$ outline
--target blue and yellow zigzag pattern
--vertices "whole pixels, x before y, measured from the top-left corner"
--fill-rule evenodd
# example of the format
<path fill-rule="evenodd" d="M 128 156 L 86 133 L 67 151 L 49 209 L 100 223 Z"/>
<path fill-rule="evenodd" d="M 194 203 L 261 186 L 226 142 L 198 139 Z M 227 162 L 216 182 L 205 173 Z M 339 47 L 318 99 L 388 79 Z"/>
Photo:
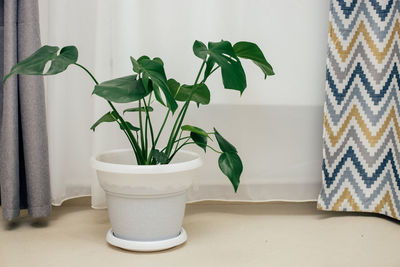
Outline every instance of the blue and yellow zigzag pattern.
<path fill-rule="evenodd" d="M 328 53 L 326 75 L 326 93 L 324 110 L 323 163 L 322 169 L 323 185 L 318 200 L 318 208 L 322 210 L 374 212 L 386 215 L 400 220 L 400 78 L 400 0 L 331 0 L 330 4 Z"/>

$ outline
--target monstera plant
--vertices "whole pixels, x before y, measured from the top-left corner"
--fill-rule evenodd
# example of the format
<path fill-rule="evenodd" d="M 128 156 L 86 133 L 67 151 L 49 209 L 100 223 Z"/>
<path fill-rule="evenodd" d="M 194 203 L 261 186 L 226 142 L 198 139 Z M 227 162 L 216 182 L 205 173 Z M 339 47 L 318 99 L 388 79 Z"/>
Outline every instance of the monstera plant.
<path fill-rule="evenodd" d="M 93 94 L 103 98 L 107 101 L 111 109 L 94 123 L 91 128 L 93 132 L 102 122 L 115 122 L 129 141 L 138 165 L 154 165 L 170 163 L 178 151 L 188 145 L 197 145 L 206 152 L 208 148 L 215 152 L 220 154 L 218 161 L 219 168 L 229 179 L 236 191 L 238 187 L 243 167 L 236 148 L 222 136 L 216 128 L 212 130 L 205 130 L 193 125 L 184 124 L 184 120 L 188 109 L 192 102 L 198 106 L 210 104 L 210 89 L 206 84 L 209 77 L 216 71 L 220 71 L 224 88 L 238 91 L 241 95 L 247 87 L 246 76 L 239 58 L 251 60 L 258 66 L 266 77 L 274 74 L 272 67 L 267 61 L 259 47 L 255 43 L 241 41 L 233 45 L 229 41 L 209 42 L 207 46 L 198 40 L 193 43 L 193 54 L 201 60 L 200 68 L 192 84 L 183 84 L 172 78 L 167 78 L 164 68 L 164 63 L 159 57 L 151 58 L 144 56 L 137 59 L 130 57 L 134 74 L 99 83 L 89 70 L 77 62 L 78 58 L 78 49 L 74 46 L 59 47 L 44 45 L 29 57 L 16 64 L 4 78 L 3 82 L 13 75 L 17 74 L 34 75 L 54 75 L 65 71 L 70 65 L 74 65 L 84 70 L 95 83 Z M 155 100 L 165 107 L 165 116 L 163 121 L 156 132 L 151 117 Z M 159 141 L 168 120 L 173 120 L 172 129 L 168 134 L 168 141 L 165 146 L 159 146 Z M 134 125 L 124 118 L 124 114 L 135 112 L 138 117 L 138 124 Z M 122 111 L 117 110 L 114 103 L 131 103 L 132 107 Z M 221 88 L 210 88 L 215 91 Z M 217 143 L 219 148 L 213 144 Z"/>

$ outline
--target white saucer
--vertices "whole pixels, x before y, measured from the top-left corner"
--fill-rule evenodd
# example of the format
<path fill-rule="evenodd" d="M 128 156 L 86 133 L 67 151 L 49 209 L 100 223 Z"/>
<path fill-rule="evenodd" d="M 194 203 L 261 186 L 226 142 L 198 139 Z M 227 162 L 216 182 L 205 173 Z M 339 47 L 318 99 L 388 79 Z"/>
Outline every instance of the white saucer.
<path fill-rule="evenodd" d="M 182 227 L 180 234 L 173 238 L 164 240 L 156 241 L 135 241 L 123 239 L 116 237 L 111 229 L 107 232 L 106 239 L 108 243 L 114 246 L 133 251 L 141 251 L 145 252 L 165 250 L 179 245 L 183 243 L 187 240 L 187 236 L 186 231 Z"/>

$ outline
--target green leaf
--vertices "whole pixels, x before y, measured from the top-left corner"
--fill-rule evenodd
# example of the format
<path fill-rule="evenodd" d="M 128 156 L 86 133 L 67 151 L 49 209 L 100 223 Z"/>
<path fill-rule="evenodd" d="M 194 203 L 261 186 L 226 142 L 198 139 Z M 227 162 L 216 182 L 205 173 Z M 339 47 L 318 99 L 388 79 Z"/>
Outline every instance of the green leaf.
<path fill-rule="evenodd" d="M 71 64 L 77 63 L 76 62 L 78 58 L 78 51 L 76 47 L 74 46 L 68 46 L 62 48 L 59 54 L 56 58 L 54 58 L 49 69 L 46 73 L 45 75 L 53 75 L 61 72 L 65 70 Z"/>
<path fill-rule="evenodd" d="M 252 60 L 263 72 L 265 76 L 265 78 L 269 75 L 274 75 L 274 72 L 272 67 L 267 61 L 263 53 L 259 47 L 255 44 L 250 42 L 246 42 L 242 41 L 235 44 L 233 47 L 235 54 L 239 57 Z"/>
<path fill-rule="evenodd" d="M 10 77 L 15 74 L 36 75 L 53 75 L 59 73 L 63 71 L 71 64 L 76 63 L 78 56 L 78 52 L 76 46 L 69 46 L 62 48 L 58 55 L 59 47 L 55 46 L 51 46 L 45 45 L 32 54 L 32 55 L 13 66 L 9 73 L 3 79 L 3 84 Z M 44 73 L 45 66 L 50 60 L 50 67 L 48 71 Z"/>
<path fill-rule="evenodd" d="M 228 89 L 238 90 L 242 93 L 245 89 L 247 85 L 246 82 L 246 77 L 243 68 L 239 59 L 236 55 L 234 51 L 230 42 L 226 41 L 222 41 L 218 42 L 208 42 L 208 48 L 209 58 L 207 59 L 206 74 L 210 75 L 211 70 L 215 63 L 221 67 L 221 71 L 223 83 L 225 88 Z"/>
<path fill-rule="evenodd" d="M 133 126 L 130 122 L 126 121 L 125 122 L 129 130 L 134 131 L 135 131 L 135 132 L 140 130 L 140 128 Z M 124 128 L 122 124 L 120 126 L 121 131 L 122 130 L 124 130 Z"/>
<path fill-rule="evenodd" d="M 180 85 L 177 81 L 173 79 L 169 79 L 168 81 L 168 85 L 170 89 L 172 94 L 176 101 L 180 101 L 185 102 L 191 97 L 191 101 L 198 103 L 196 104 L 201 104 L 205 105 L 209 104 L 210 100 L 210 92 L 208 88 L 204 83 L 198 84 L 196 86 L 192 85 Z"/>
<path fill-rule="evenodd" d="M 158 62 L 162 65 L 164 66 L 164 63 L 161 58 L 157 57 L 153 58 L 153 60 L 157 62 Z"/>
<path fill-rule="evenodd" d="M 143 73 L 143 77 L 150 78 L 153 84 L 154 88 L 155 97 L 161 104 L 165 105 L 163 99 L 162 101 L 161 95 L 158 89 L 159 88 L 162 90 L 165 97 L 168 108 L 173 112 L 177 109 L 178 106 L 175 100 L 171 94 L 169 90 L 165 73 L 162 61 L 158 58 L 152 60 L 145 56 L 136 61 L 132 56 L 131 59 L 133 66 L 133 70 L 138 73 Z"/>
<path fill-rule="evenodd" d="M 138 112 L 139 110 L 144 112 L 146 111 L 145 107 L 140 107 L 142 108 L 136 107 L 135 108 L 131 108 L 127 109 L 126 108 L 123 112 L 124 115 L 126 112 Z M 153 110 L 153 108 L 149 106 L 148 108 L 147 106 L 147 110 L 148 112 L 152 112 Z"/>
<path fill-rule="evenodd" d="M 214 127 L 215 135 L 215 136 L 220 148 L 223 152 L 233 153 L 237 153 L 237 151 L 235 147 L 219 134 L 219 133 Z"/>
<path fill-rule="evenodd" d="M 196 133 L 203 136 L 208 137 L 208 133 L 202 129 L 195 126 L 189 125 L 183 125 L 185 126 L 181 126 L 182 131 L 188 131 Z"/>
<path fill-rule="evenodd" d="M 150 78 L 146 75 L 143 75 L 142 80 L 142 82 L 146 92 L 150 91 L 149 90 L 149 83 L 153 83 L 148 79 Z"/>
<path fill-rule="evenodd" d="M 100 124 L 104 122 L 111 122 L 118 121 L 116 113 L 113 111 L 111 112 L 109 112 L 104 115 L 93 124 L 90 129 L 93 131 L 95 131 L 96 127 Z M 125 123 L 126 123 L 129 130 L 135 131 L 139 131 L 141 129 L 139 128 L 134 126 L 129 122 L 126 121 Z M 120 125 L 120 129 L 123 130 L 125 130 L 124 129 L 123 125 Z"/>
<path fill-rule="evenodd" d="M 181 88 L 181 87 L 180 83 L 176 81 L 177 80 L 171 78 L 171 79 L 168 80 L 167 83 L 172 95 L 173 96 L 176 101 L 177 99 L 178 94 L 179 96 L 179 91 Z"/>
<path fill-rule="evenodd" d="M 224 174 L 228 177 L 232 184 L 234 188 L 235 192 L 237 192 L 238 187 L 240 183 L 240 177 L 243 170 L 243 166 L 240 158 L 237 153 L 227 152 L 223 152 L 220 156 L 218 161 L 219 167 Z"/>
<path fill-rule="evenodd" d="M 156 149 L 154 149 L 153 152 L 153 157 L 157 163 L 161 164 L 165 164 L 168 163 L 168 155 L 163 152 L 160 151 Z"/>
<path fill-rule="evenodd" d="M 201 104 L 206 105 L 210 103 L 210 91 L 206 85 L 207 84 L 201 83 L 200 84 L 192 85 L 182 85 L 177 96 L 176 96 L 178 101 L 185 101 L 190 98 L 190 100 L 196 102 L 197 104 Z"/>
<path fill-rule="evenodd" d="M 127 103 L 139 100 L 145 97 L 151 92 L 152 88 L 150 85 L 149 89 L 150 90 L 146 92 L 141 79 L 136 80 L 137 75 L 129 75 L 131 76 L 122 77 L 107 81 L 99 84 L 95 86 L 93 93 L 108 100 L 112 102 L 121 103 Z"/>
<path fill-rule="evenodd" d="M 206 152 L 207 144 L 207 137 L 203 135 L 199 134 L 196 132 L 191 132 L 190 135 L 191 139 L 200 147 Z"/>
<path fill-rule="evenodd" d="M 196 40 L 193 45 L 193 51 L 196 56 L 204 60 L 207 58 L 208 53 L 206 45 L 200 41 Z"/>
<path fill-rule="evenodd" d="M 115 111 L 113 111 L 105 114 L 92 125 L 90 129 L 93 131 L 95 131 L 96 127 L 100 124 L 104 122 L 112 122 L 117 121 L 117 117 L 114 112 Z"/>
<path fill-rule="evenodd" d="M 158 102 L 165 106 L 165 104 L 162 98 L 160 90 L 158 86 L 154 86 L 153 90 L 154 92 L 155 97 Z"/>
<path fill-rule="evenodd" d="M 234 188 L 235 192 L 236 192 L 240 182 L 240 176 L 243 170 L 243 166 L 240 157 L 238 156 L 236 148 L 224 138 L 220 135 L 218 131 L 214 127 L 214 133 L 220 148 L 223 152 L 220 156 L 218 162 L 220 168 L 223 173 L 228 177 L 232 184 Z"/>
<path fill-rule="evenodd" d="M 195 126 L 189 125 L 183 125 L 185 126 L 181 126 L 182 131 L 190 131 L 190 136 L 193 141 L 206 152 L 207 144 L 207 138 L 209 138 L 209 136 L 207 132 L 200 128 Z"/>
<path fill-rule="evenodd" d="M 140 64 L 143 60 L 150 60 L 150 58 L 148 56 L 144 55 L 145 56 L 141 56 L 138 60 L 139 66 Z"/>
<path fill-rule="evenodd" d="M 142 72 L 140 63 L 139 62 L 140 60 L 145 59 L 151 59 L 147 56 L 143 56 L 141 57 L 137 60 L 136 60 L 132 57 L 130 58 L 131 60 L 134 72 L 138 73 L 139 75 Z"/>

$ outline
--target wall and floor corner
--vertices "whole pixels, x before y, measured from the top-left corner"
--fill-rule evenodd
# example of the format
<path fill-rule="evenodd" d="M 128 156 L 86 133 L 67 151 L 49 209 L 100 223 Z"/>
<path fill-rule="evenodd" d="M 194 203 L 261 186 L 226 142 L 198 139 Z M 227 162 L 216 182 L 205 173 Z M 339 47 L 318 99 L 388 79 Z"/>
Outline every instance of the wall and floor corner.
<path fill-rule="evenodd" d="M 322 210 L 374 212 L 387 215 L 396 219 L 400 219 L 400 204 L 399 151 L 400 141 L 399 115 L 400 107 L 399 68 L 400 1 L 385 1 L 385 5 L 376 0 L 346 2 L 333 0 L 330 5 L 329 26 L 329 41 L 327 65 L 327 74 L 324 123 L 323 168 L 323 186 L 318 201 L 318 208 Z"/>
<path fill-rule="evenodd" d="M 44 87 L 42 77 L 11 77 L 6 84 L 0 83 L 0 90 L 0 173 L 1 201 L 4 220 L 12 220 L 18 216 L 21 208 L 26 208 L 33 217 L 49 216 L 51 210 L 49 176 L 46 121 Z M 28 56 L 40 47 L 40 39 L 37 1 L 25 0 L 16 0 L 12 1 L 0 1 L 0 12 L 1 20 L 0 37 L 2 46 L 0 68 L 2 80 L 4 74 L 8 72 L 17 61 Z"/>

